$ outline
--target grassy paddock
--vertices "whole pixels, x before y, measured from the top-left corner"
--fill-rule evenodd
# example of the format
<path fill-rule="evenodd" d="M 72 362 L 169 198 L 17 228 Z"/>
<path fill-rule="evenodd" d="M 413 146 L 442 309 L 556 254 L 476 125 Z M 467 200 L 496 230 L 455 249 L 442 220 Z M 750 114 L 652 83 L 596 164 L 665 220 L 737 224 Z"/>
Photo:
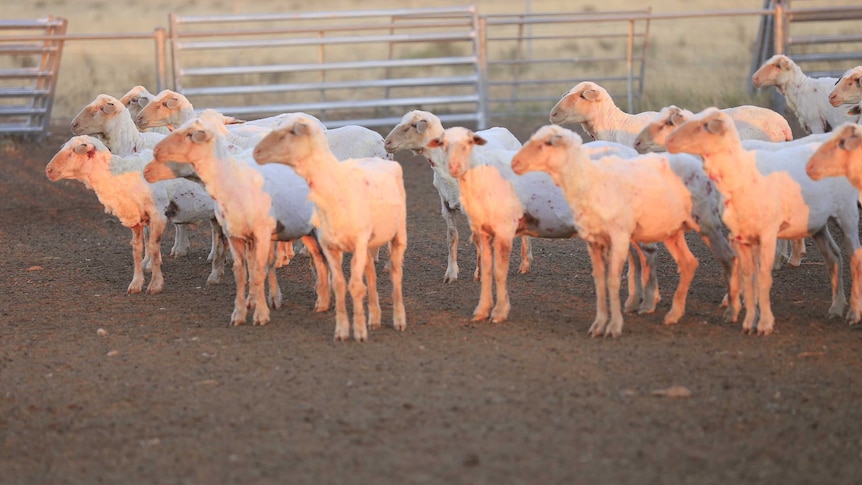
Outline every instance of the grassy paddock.
<path fill-rule="evenodd" d="M 763 105 L 769 103 L 766 93 L 748 95 L 747 88 L 752 52 L 759 19 L 755 16 L 728 17 L 654 21 L 650 27 L 647 68 L 642 109 L 655 109 L 672 103 L 697 110 L 710 105 L 729 106 L 748 103 Z M 28 2 L 8 2 L 3 16 L 7 18 L 33 18 L 50 15 L 68 18 L 70 33 L 152 32 L 156 27 L 168 25 L 168 12 L 185 15 L 266 13 L 308 10 L 308 2 L 275 0 L 248 2 L 237 0 L 191 0 L 181 4 L 121 0 L 114 2 L 95 0 L 39 0 L 35 4 Z M 100 92 L 120 96 L 133 85 L 143 84 L 155 91 L 154 45 L 150 41 L 131 40 L 127 41 L 74 41 L 66 44 L 54 111 L 55 121 L 70 118 Z M 480 14 L 535 12 L 586 12 L 641 9 L 650 6 L 655 13 L 665 13 L 722 9 L 753 9 L 763 6 L 760 0 L 728 0 L 717 5 L 710 0 L 658 0 L 636 4 L 626 0 L 581 1 L 573 0 L 475 1 Z M 359 2 L 355 0 L 328 0 L 325 5 L 332 10 L 383 8 L 429 7 L 428 3 L 415 0 L 396 1 L 374 0 Z M 544 47 L 550 49 L 562 49 L 576 56 L 613 48 L 600 43 L 584 44 L 561 42 L 559 46 Z M 836 32 L 861 32 L 861 22 L 842 22 L 833 25 Z M 801 6 L 854 4 L 853 0 L 828 2 L 807 0 L 796 2 Z M 438 7 L 464 5 L 468 2 L 438 0 L 432 4 Z M 792 35 L 805 34 L 807 26 L 802 24 Z M 495 52 L 492 56 L 505 57 L 508 52 Z M 833 66 L 842 69 L 856 64 Z"/>

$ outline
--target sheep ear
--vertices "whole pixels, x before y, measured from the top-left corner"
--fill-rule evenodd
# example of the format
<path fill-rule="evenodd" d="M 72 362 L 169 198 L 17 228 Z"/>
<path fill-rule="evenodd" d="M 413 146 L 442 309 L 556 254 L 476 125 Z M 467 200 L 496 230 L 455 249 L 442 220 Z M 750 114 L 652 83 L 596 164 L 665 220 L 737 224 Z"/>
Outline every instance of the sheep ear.
<path fill-rule="evenodd" d="M 479 145 L 484 145 L 487 143 L 485 139 L 478 135 L 474 134 L 473 139 L 474 144 Z"/>
<path fill-rule="evenodd" d="M 239 124 L 246 123 L 246 121 L 233 117 L 225 117 L 224 122 L 225 125 L 232 124 Z"/>
<path fill-rule="evenodd" d="M 415 125 L 417 133 L 421 133 L 420 134 L 425 132 L 427 128 L 427 121 L 423 119 L 423 120 L 418 121 Z"/>
<path fill-rule="evenodd" d="M 204 143 L 212 138 L 212 133 L 208 130 L 200 129 L 202 130 L 195 130 L 192 134 L 191 138 L 193 142 L 198 143 Z"/>
<path fill-rule="evenodd" d="M 582 92 L 581 95 L 582 98 L 589 101 L 595 101 L 598 97 L 598 91 L 591 89 L 589 89 Z"/>
<path fill-rule="evenodd" d="M 561 135 L 553 135 L 546 141 L 546 145 L 551 146 L 559 146 L 561 145 L 563 140 Z"/>
<path fill-rule="evenodd" d="M 150 100 L 149 98 L 144 97 L 140 97 L 135 99 L 132 101 L 143 107 L 144 107 L 149 104 Z"/>
<path fill-rule="evenodd" d="M 723 120 L 719 119 L 713 119 L 708 122 L 705 126 L 707 132 L 718 135 L 723 133 L 725 128 Z"/>
<path fill-rule="evenodd" d="M 73 150 L 75 154 L 85 154 L 89 152 L 89 144 L 85 143 L 81 143 L 81 144 L 76 145 Z"/>
<path fill-rule="evenodd" d="M 684 119 L 683 118 L 679 112 L 675 112 L 670 116 L 669 121 L 669 125 L 673 126 L 677 126 L 683 123 Z"/>
<path fill-rule="evenodd" d="M 853 116 L 858 115 L 862 115 L 862 105 L 856 105 L 854 106 L 848 110 L 847 114 Z"/>
<path fill-rule="evenodd" d="M 442 138 L 435 138 L 430 140 L 426 146 L 428 148 L 435 148 L 442 147 L 443 143 L 442 142 Z"/>
<path fill-rule="evenodd" d="M 843 139 L 840 145 L 843 149 L 849 151 L 854 151 L 858 149 L 862 144 L 862 137 L 856 135 Z"/>
<path fill-rule="evenodd" d="M 291 133 L 296 136 L 307 136 L 309 132 L 309 127 L 307 123 L 301 122 L 296 122 L 291 129 Z"/>
<path fill-rule="evenodd" d="M 778 63 L 778 67 L 783 70 L 788 70 L 789 68 L 789 63 L 787 59 L 785 58 L 781 58 Z"/>
<path fill-rule="evenodd" d="M 112 114 L 116 112 L 117 112 L 117 106 L 113 103 L 108 103 L 104 105 L 103 104 L 102 111 L 107 114 Z"/>
<path fill-rule="evenodd" d="M 170 109 L 175 109 L 177 108 L 179 104 L 179 100 L 176 98 L 171 98 L 167 100 L 166 99 L 165 106 Z"/>

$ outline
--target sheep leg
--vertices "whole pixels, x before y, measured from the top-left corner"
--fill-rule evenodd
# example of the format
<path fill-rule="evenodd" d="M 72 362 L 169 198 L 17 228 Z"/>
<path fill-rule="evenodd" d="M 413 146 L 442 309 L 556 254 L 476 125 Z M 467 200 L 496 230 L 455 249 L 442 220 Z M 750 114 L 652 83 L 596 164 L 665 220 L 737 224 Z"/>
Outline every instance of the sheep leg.
<path fill-rule="evenodd" d="M 161 239 L 166 226 L 166 221 L 155 217 L 151 217 L 149 225 L 149 236 L 147 239 L 147 247 L 151 256 L 151 279 L 147 289 L 147 294 L 157 294 L 161 292 L 163 288 L 164 282 L 163 274 L 161 270 L 162 258 L 160 249 Z"/>
<path fill-rule="evenodd" d="M 246 324 L 247 307 L 246 302 L 247 281 L 246 260 L 247 249 L 245 240 L 239 238 L 231 237 L 229 241 L 231 251 L 233 259 L 233 270 L 236 286 L 236 291 L 234 309 L 231 318 L 231 325 L 237 326 Z"/>
<path fill-rule="evenodd" d="M 847 303 L 843 288 L 843 267 L 841 254 L 837 245 L 826 227 L 823 227 L 811 237 L 823 256 L 829 272 L 832 289 L 832 303 L 828 313 L 829 317 L 843 317 Z"/>
<path fill-rule="evenodd" d="M 400 228 L 395 237 L 390 243 L 390 276 L 392 287 L 393 317 L 393 324 L 395 329 L 403 332 L 406 328 L 406 313 L 404 305 L 402 290 L 403 270 L 403 262 L 407 244 L 406 224 Z"/>
<path fill-rule="evenodd" d="M 144 243 L 143 255 L 143 259 L 142 264 L 145 271 L 149 272 L 151 267 L 151 256 L 148 249 Z M 148 239 L 149 235 L 149 228 L 146 226 L 144 226 L 142 237 L 142 241 Z"/>
<path fill-rule="evenodd" d="M 187 225 L 183 224 L 174 224 L 175 232 L 175 238 L 170 255 L 172 258 L 185 256 L 189 253 L 190 244 Z"/>
<path fill-rule="evenodd" d="M 276 241 L 275 264 L 275 268 L 280 268 L 288 265 L 290 261 L 295 255 L 292 241 Z"/>
<path fill-rule="evenodd" d="M 656 244 L 637 244 L 640 259 L 641 269 L 641 276 L 643 287 L 643 297 L 637 313 L 644 314 L 649 314 L 654 312 L 657 305 L 661 300 L 657 276 L 653 269 L 657 255 L 658 247 Z"/>
<path fill-rule="evenodd" d="M 740 261 L 737 248 L 732 264 L 732 268 L 728 284 L 728 295 L 736 295 L 736 297 L 730 296 L 728 305 L 723 317 L 723 322 L 730 322 L 734 323 L 738 321 L 738 316 L 741 309 L 741 297 L 742 275 Z"/>
<path fill-rule="evenodd" d="M 641 269 L 639 251 L 636 244 L 631 244 L 628 259 L 627 281 L 628 285 L 628 296 L 624 304 L 624 312 L 634 312 L 639 307 L 643 297 L 643 281 L 641 275 Z"/>
<path fill-rule="evenodd" d="M 736 307 L 735 312 L 739 313 L 740 297 L 737 285 L 732 284 L 732 278 L 734 278 L 735 258 L 735 254 L 726 237 L 719 229 L 710 228 L 708 231 L 703 224 L 701 227 L 701 237 L 714 257 L 718 260 L 722 267 L 725 280 L 728 290 L 722 301 L 721 306 Z"/>
<path fill-rule="evenodd" d="M 494 239 L 494 258 L 493 270 L 496 287 L 496 303 L 491 313 L 491 321 L 494 323 L 500 323 L 507 319 L 511 307 L 507 287 L 507 277 L 511 254 L 513 239 L 497 236 Z"/>
<path fill-rule="evenodd" d="M 317 297 L 314 308 L 314 312 L 321 312 L 328 311 L 331 306 L 331 293 L 329 273 L 326 260 L 315 237 L 310 235 L 301 237 L 305 250 L 310 254 L 311 264 L 315 271 L 316 281 L 316 293 Z"/>
<path fill-rule="evenodd" d="M 481 248 L 481 243 L 479 239 L 480 236 L 477 236 L 475 232 L 471 232 L 470 239 L 476 250 L 476 267 L 474 271 L 474 281 L 480 281 L 481 277 L 480 272 L 482 251 Z"/>
<path fill-rule="evenodd" d="M 801 261 L 807 255 L 804 237 L 799 239 L 795 239 L 790 241 L 790 245 L 791 253 L 788 262 L 789 265 L 793 267 L 797 267 L 801 265 Z"/>
<path fill-rule="evenodd" d="M 368 333 L 367 322 L 364 305 L 364 301 L 367 293 L 367 288 L 363 280 L 363 275 L 365 272 L 369 254 L 368 248 L 365 244 L 361 243 L 356 245 L 356 249 L 351 260 L 348 287 L 351 297 L 353 309 L 353 334 L 356 341 L 363 342 L 368 339 Z"/>
<path fill-rule="evenodd" d="M 532 249 L 531 244 L 531 238 L 528 236 L 522 236 L 521 239 L 521 253 L 520 251 L 521 261 L 519 267 L 519 274 L 529 273 L 533 259 Z"/>
<path fill-rule="evenodd" d="M 620 292 L 622 271 L 630 245 L 630 241 L 626 240 L 620 241 L 612 241 L 609 253 L 609 259 L 607 275 L 607 287 L 611 316 L 609 324 L 605 328 L 604 336 L 618 337 L 622 334 L 623 318 L 621 307 Z"/>
<path fill-rule="evenodd" d="M 283 302 L 283 296 L 277 279 L 276 268 L 276 252 L 277 242 L 273 240 L 269 245 L 266 267 L 266 272 L 269 290 L 267 302 L 270 307 L 276 309 L 280 308 Z"/>
<path fill-rule="evenodd" d="M 381 310 L 377 285 L 377 278 L 374 255 L 377 253 L 377 250 L 369 250 L 364 270 L 368 297 L 368 327 L 375 330 L 381 326 Z"/>
<path fill-rule="evenodd" d="M 127 294 L 136 294 L 141 292 L 144 283 L 143 264 L 143 253 L 144 249 L 143 240 L 143 226 L 139 224 L 130 228 L 132 234 L 131 247 L 132 245 L 134 268 L 133 279 L 127 289 Z"/>
<path fill-rule="evenodd" d="M 757 309 L 757 296 L 754 279 L 756 278 L 753 253 L 754 249 L 751 244 L 741 243 L 737 245 L 740 269 L 742 281 L 744 301 L 746 313 L 742 323 L 744 333 L 750 333 L 754 331 Z"/>
<path fill-rule="evenodd" d="M 591 325 L 588 332 L 590 336 L 594 337 L 603 336 L 608 319 L 607 298 L 606 271 L 605 249 L 601 244 L 590 242 L 588 245 L 588 251 L 592 265 L 592 271 L 596 292 L 596 301 L 597 307 L 595 319 Z"/>
<path fill-rule="evenodd" d="M 323 252 L 328 263 L 332 281 L 332 285 L 335 295 L 336 324 L 335 337 L 335 341 L 348 341 L 350 334 L 350 326 L 346 308 L 346 283 L 343 272 L 343 252 L 337 249 L 322 246 Z"/>
<path fill-rule="evenodd" d="M 447 268 L 444 277 L 444 283 L 453 282 L 457 280 L 459 269 L 457 262 L 458 240 L 458 230 L 453 215 L 455 211 L 449 208 L 442 194 L 440 197 L 442 207 L 441 214 L 447 226 L 447 241 L 448 253 Z"/>
<path fill-rule="evenodd" d="M 684 231 L 680 231 L 665 241 L 665 245 L 677 265 L 680 275 L 678 286 L 673 298 L 671 309 L 666 315 L 664 319 L 664 325 L 676 324 L 681 319 L 685 312 L 686 300 L 689 289 L 698 264 L 698 261 L 691 252 L 685 240 Z"/>
<path fill-rule="evenodd" d="M 847 322 L 852 325 L 859 323 L 862 318 L 862 289 L 862 279 L 862 253 L 862 249 L 857 249 L 851 253 L 850 267 L 851 271 L 851 288 L 850 307 L 847 313 L 846 318 Z"/>
<path fill-rule="evenodd" d="M 479 321 L 487 319 L 493 305 L 492 296 L 492 272 L 493 260 L 490 236 L 473 231 L 473 234 L 477 236 L 479 240 L 481 251 L 481 256 L 479 260 L 481 272 L 480 283 L 480 297 L 479 302 L 473 313 L 472 321 Z"/>
<path fill-rule="evenodd" d="M 770 294 L 773 281 L 772 272 L 773 259 L 775 256 L 775 248 L 777 240 L 775 237 L 760 237 L 759 253 L 754 253 L 756 264 L 754 269 L 758 272 L 756 294 L 757 304 L 760 314 L 757 323 L 757 328 L 756 330 L 758 335 L 768 335 L 772 333 L 774 325 L 774 315 L 771 309 L 771 301 Z"/>
<path fill-rule="evenodd" d="M 211 272 L 206 282 L 207 285 L 214 285 L 220 282 L 220 278 L 224 273 L 224 268 L 226 256 L 226 238 L 220 226 L 216 220 L 212 218 L 211 222 L 212 232 L 212 246 L 211 255 L 208 259 L 211 263 Z"/>
<path fill-rule="evenodd" d="M 254 306 L 253 321 L 253 325 L 265 325 L 269 323 L 270 319 L 270 309 L 267 301 L 265 284 L 267 276 L 267 264 L 273 251 L 272 230 L 265 228 L 259 231 L 251 241 L 251 254 L 252 258 L 249 262 L 249 275 L 250 285 L 249 296 Z M 280 294 L 280 289 L 275 290 Z M 276 287 L 278 287 L 277 280 Z"/>

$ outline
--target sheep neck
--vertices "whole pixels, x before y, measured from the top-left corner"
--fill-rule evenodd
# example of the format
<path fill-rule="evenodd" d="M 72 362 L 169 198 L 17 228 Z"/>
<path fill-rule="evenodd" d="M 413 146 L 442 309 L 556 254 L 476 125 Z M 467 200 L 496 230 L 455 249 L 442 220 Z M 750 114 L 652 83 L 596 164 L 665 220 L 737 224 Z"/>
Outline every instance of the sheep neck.
<path fill-rule="evenodd" d="M 580 195 L 584 193 L 594 186 L 595 174 L 600 170 L 587 155 L 580 146 L 573 146 L 568 148 L 566 155 L 568 163 L 561 164 L 559 171 L 550 173 L 554 183 L 560 187 L 571 205 L 575 212 L 580 212 L 582 203 Z"/>
<path fill-rule="evenodd" d="M 721 150 L 701 154 L 704 161 L 704 169 L 707 174 L 714 182 L 718 190 L 729 200 L 736 194 L 750 189 L 753 182 L 757 181 L 761 176 L 758 170 L 752 153 L 742 149 L 737 141 L 737 146 L 728 146 Z"/>
<path fill-rule="evenodd" d="M 110 149 L 112 153 L 122 156 L 126 156 L 131 155 L 140 151 L 144 148 L 144 141 L 127 111 L 119 116 L 112 129 L 108 129 L 104 134 L 105 138 L 105 145 Z"/>
<path fill-rule="evenodd" d="M 141 172 L 128 172 L 117 175 L 112 175 L 109 168 L 109 160 L 94 160 L 90 171 L 82 176 L 88 180 L 84 183 L 89 185 L 96 194 L 100 202 L 114 215 L 118 217 L 124 226 L 129 227 L 148 222 L 149 217 L 145 201 L 145 194 L 151 193 L 149 186 L 144 179 Z"/>
<path fill-rule="evenodd" d="M 803 74 L 801 70 L 796 70 L 793 77 L 789 82 L 775 87 L 785 98 L 788 107 L 796 113 L 799 109 L 799 104 L 797 101 L 805 98 L 809 93 L 813 92 L 815 88 L 813 79 Z"/>
<path fill-rule="evenodd" d="M 623 125 L 625 121 L 630 115 L 626 113 L 610 102 L 608 106 L 604 107 L 599 114 L 581 123 L 581 125 L 585 132 L 591 136 L 593 140 L 615 141 L 609 133 L 612 133 Z"/>

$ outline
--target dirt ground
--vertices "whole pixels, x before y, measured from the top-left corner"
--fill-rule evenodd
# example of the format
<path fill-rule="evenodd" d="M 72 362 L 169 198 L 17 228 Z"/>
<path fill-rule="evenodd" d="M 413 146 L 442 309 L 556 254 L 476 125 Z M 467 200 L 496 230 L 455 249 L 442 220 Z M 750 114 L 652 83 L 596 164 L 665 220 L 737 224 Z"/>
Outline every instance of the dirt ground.
<path fill-rule="evenodd" d="M 529 484 L 570 483 L 657 484 L 851 484 L 862 478 L 862 331 L 826 317 L 830 299 L 829 279 L 813 244 L 802 267 L 777 270 L 772 294 L 777 331 L 767 338 L 743 335 L 739 325 L 722 323 L 719 304 L 724 292 L 718 267 L 698 238 L 688 239 L 700 262 L 683 320 L 673 327 L 660 324 L 678 277 L 665 250 L 658 269 L 664 297 L 655 315 L 627 315 L 621 339 L 592 339 L 586 335 L 596 307 L 585 244 L 572 240 L 535 240 L 533 272 L 518 276 L 516 255 L 510 269 L 511 315 L 501 324 L 470 322 L 480 287 L 471 277 L 476 258 L 466 243 L 467 227 L 462 218 L 461 278 L 453 284 L 442 283 L 445 266 L 445 229 L 429 168 L 418 158 L 402 153 L 408 199 L 408 244 L 404 284 L 409 329 L 401 334 L 386 326 L 371 333 L 369 343 L 333 343 L 334 313 L 314 314 L 313 277 L 306 259 L 299 258 L 278 272 L 286 302 L 266 327 L 228 327 L 235 286 L 229 268 L 221 285 L 207 288 L 208 227 L 194 229 L 190 257 L 164 260 L 165 291 L 157 296 L 124 294 L 131 277 L 130 232 L 103 211 L 94 194 L 75 181 L 48 182 L 43 167 L 68 136 L 61 129 L 43 143 L 2 142 L 0 150 L 0 483 L 216 484 L 221 483 Z M 384 323 L 391 321 L 388 278 L 381 272 Z M 690 397 L 674 398 L 655 395 L 675 385 L 691 390 Z M 166 255 L 174 239 L 168 232 L 162 247 Z"/>

